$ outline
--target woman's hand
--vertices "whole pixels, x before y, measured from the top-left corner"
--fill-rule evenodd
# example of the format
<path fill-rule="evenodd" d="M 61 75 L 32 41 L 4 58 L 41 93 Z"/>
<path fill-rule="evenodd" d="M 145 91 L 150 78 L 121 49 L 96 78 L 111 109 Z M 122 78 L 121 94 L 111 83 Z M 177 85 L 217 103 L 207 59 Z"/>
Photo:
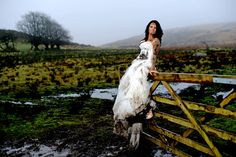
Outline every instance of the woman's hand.
<path fill-rule="evenodd" d="M 155 68 L 155 70 L 150 70 L 149 73 L 151 76 L 155 76 L 159 73 L 158 72 Z"/>

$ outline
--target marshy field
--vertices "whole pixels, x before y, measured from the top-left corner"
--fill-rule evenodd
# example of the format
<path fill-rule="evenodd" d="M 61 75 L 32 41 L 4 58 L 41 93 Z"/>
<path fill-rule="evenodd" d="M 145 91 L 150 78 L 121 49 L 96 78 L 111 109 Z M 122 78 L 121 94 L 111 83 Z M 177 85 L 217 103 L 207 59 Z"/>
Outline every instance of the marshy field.
<path fill-rule="evenodd" d="M 128 151 L 126 140 L 113 134 L 113 127 L 112 110 L 115 94 L 109 99 L 90 97 L 96 89 L 112 89 L 117 88 L 120 79 L 132 61 L 139 53 L 139 49 L 112 49 L 90 48 L 76 48 L 64 47 L 60 50 L 47 50 L 33 51 L 25 50 L 23 45 L 22 50 L 18 52 L 0 52 L 0 135 L 0 156 L 61 156 L 154 156 L 155 152 L 143 141 L 140 147 L 143 147 L 142 153 L 132 154 Z M 236 49 L 223 49 L 212 48 L 208 49 L 180 50 L 161 50 L 156 66 L 159 72 L 192 73 L 227 75 L 236 75 Z M 236 120 L 234 119 L 225 121 L 217 118 L 213 120 L 211 125 L 221 128 L 222 127 L 228 131 L 236 134 Z M 225 91 L 236 87 L 234 86 L 213 86 L 208 89 L 213 93 L 220 90 Z M 205 97 L 204 95 L 198 97 L 200 102 L 217 104 L 217 100 L 213 97 Z M 186 90 L 182 92 L 185 98 L 191 100 L 194 92 L 186 92 Z M 236 111 L 236 102 L 230 105 L 230 110 Z M 222 147 L 228 147 L 228 143 L 219 142 Z M 230 146 L 228 151 L 232 150 Z"/>

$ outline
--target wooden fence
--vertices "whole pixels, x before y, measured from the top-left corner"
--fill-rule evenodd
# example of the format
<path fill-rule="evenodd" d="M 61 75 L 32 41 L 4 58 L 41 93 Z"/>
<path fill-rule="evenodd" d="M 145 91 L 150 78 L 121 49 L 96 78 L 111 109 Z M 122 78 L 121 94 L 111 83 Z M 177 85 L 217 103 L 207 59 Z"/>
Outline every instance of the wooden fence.
<path fill-rule="evenodd" d="M 217 117 L 221 117 L 226 118 L 226 122 L 229 119 L 234 122 L 232 125 L 236 125 L 236 114 L 235 110 L 229 107 L 236 97 L 236 76 L 226 75 L 214 75 L 196 74 L 174 73 L 158 73 L 154 79 L 155 81 L 151 87 L 152 99 L 157 102 L 158 109 L 154 110 L 154 119 L 148 122 L 147 128 L 143 133 L 146 139 L 178 156 L 194 156 L 197 154 L 203 154 L 206 156 L 227 156 L 224 152 L 220 150 L 215 140 L 219 139 L 232 144 L 236 147 L 236 130 L 228 131 L 223 128 L 218 128 L 208 125 L 209 121 Z M 218 104 L 207 104 L 196 102 L 192 102 L 200 99 L 194 97 L 191 101 L 183 100 L 171 86 L 170 82 L 176 82 L 195 83 L 202 87 L 206 87 L 213 84 L 225 84 L 227 87 L 232 86 L 232 90 L 227 96 L 220 100 Z M 158 92 L 157 87 L 161 85 L 168 90 L 169 96 L 162 96 L 159 94 L 154 94 Z M 232 150 L 230 151 L 236 152 L 236 150 Z"/>

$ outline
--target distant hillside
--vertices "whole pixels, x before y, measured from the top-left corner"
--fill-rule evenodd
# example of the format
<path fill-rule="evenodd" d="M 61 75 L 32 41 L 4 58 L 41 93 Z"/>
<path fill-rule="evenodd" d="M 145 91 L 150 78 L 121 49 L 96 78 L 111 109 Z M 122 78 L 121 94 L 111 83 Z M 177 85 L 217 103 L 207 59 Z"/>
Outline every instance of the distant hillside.
<path fill-rule="evenodd" d="M 26 41 L 28 36 L 26 33 L 21 32 L 14 30 L 12 30 L 0 29 L 0 37 L 5 35 L 6 34 L 10 33 L 13 34 L 16 39 L 16 40 L 21 41 Z"/>
<path fill-rule="evenodd" d="M 222 23 L 212 24 L 202 25 L 187 27 L 176 28 L 164 30 L 163 29 L 164 33 L 163 39 L 162 48 L 181 47 L 198 47 L 205 46 L 205 44 L 215 47 L 236 47 L 236 22 L 234 23 Z M 137 48 L 139 41 L 143 39 L 144 35 L 139 35 L 132 37 L 103 45 L 102 46 L 102 47 L 123 48 Z"/>
<path fill-rule="evenodd" d="M 25 33 L 14 30 L 12 30 L 0 29 L 0 38 L 6 34 L 8 33 L 13 34 L 16 40 L 16 41 L 21 42 L 27 42 L 28 40 L 28 35 Z M 74 42 L 68 42 L 64 44 L 68 45 L 68 48 L 70 45 L 70 48 L 88 48 L 93 47 L 95 46 L 89 45 L 76 43 Z"/>

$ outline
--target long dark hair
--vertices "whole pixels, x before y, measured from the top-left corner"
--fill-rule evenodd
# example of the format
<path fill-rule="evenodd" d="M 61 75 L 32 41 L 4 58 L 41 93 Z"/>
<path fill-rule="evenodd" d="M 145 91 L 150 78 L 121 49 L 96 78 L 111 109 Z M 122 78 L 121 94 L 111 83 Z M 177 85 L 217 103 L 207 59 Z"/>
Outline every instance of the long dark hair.
<path fill-rule="evenodd" d="M 148 39 L 149 31 L 149 27 L 151 23 L 155 23 L 156 25 L 156 32 L 153 36 L 155 37 L 153 38 L 158 38 L 160 40 L 160 44 L 162 41 L 163 31 L 161 27 L 159 22 L 157 20 L 153 20 L 151 21 L 150 21 L 146 27 L 145 32 L 145 38 L 143 40 L 147 41 Z"/>

